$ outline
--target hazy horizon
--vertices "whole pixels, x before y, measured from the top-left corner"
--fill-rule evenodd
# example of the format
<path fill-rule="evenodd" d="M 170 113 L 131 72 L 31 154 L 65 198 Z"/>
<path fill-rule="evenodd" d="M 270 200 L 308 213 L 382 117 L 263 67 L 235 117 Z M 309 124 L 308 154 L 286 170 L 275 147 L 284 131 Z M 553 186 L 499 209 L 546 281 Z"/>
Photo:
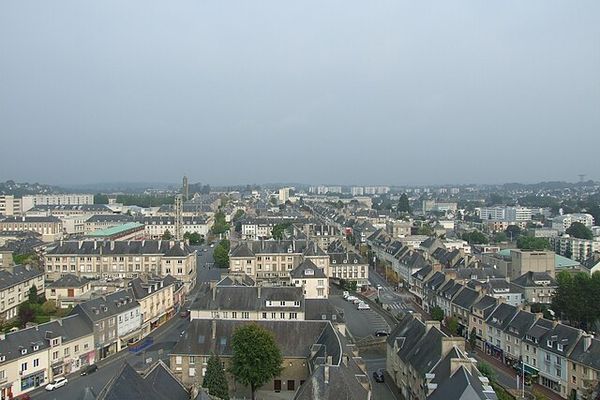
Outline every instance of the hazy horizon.
<path fill-rule="evenodd" d="M 531 183 L 545 181 L 578 181 L 578 174 L 600 181 L 597 157 L 600 133 L 600 2 L 518 1 L 487 3 L 468 1 L 430 3 L 341 1 L 288 3 L 269 0 L 257 3 L 182 0 L 174 3 L 132 1 L 66 2 L 5 2 L 0 5 L 0 134 L 3 151 L 0 157 L 0 180 L 30 181 L 58 185 L 81 185 L 96 182 L 180 182 L 185 173 L 191 182 L 225 185 L 275 182 L 403 185 Z"/>

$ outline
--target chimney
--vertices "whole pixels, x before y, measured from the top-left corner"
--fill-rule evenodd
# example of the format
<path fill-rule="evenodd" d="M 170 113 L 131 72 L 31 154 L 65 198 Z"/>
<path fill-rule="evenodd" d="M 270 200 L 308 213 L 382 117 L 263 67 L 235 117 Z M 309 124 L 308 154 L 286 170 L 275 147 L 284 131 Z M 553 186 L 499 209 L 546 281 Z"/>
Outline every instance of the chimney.
<path fill-rule="evenodd" d="M 94 250 L 98 249 L 97 248 L 97 241 L 96 240 L 92 241 L 94 242 Z"/>
<path fill-rule="evenodd" d="M 592 336 L 590 335 L 584 335 L 582 336 L 583 344 L 583 348 L 584 352 L 587 352 L 591 346 L 592 342 Z"/>
<path fill-rule="evenodd" d="M 213 319 L 212 322 L 211 326 L 212 334 L 212 339 L 213 341 L 216 340 L 216 320 Z"/>
<path fill-rule="evenodd" d="M 78 243 L 78 249 L 81 249 L 83 244 L 83 240 L 79 240 Z"/>
<path fill-rule="evenodd" d="M 261 288 L 259 285 L 257 288 L 257 298 L 260 299 L 261 297 Z"/>
<path fill-rule="evenodd" d="M 111 240 L 110 243 L 110 250 L 113 251 L 114 251 L 115 244 L 114 240 Z"/>
<path fill-rule="evenodd" d="M 432 271 L 434 272 L 438 272 L 442 271 L 442 265 L 439 263 L 434 263 L 432 266 Z"/>
<path fill-rule="evenodd" d="M 452 375 L 462 366 L 469 371 L 473 364 L 470 359 L 466 358 L 451 358 L 450 373 L 450 375 Z"/>
<path fill-rule="evenodd" d="M 175 243 L 176 242 L 172 240 L 170 241 L 169 242 L 169 249 L 172 249 L 174 247 Z"/>
<path fill-rule="evenodd" d="M 464 351 L 465 347 L 465 339 L 461 337 L 442 337 L 442 356 L 444 356 L 448 354 L 454 346 Z"/>
<path fill-rule="evenodd" d="M 440 321 L 430 320 L 426 321 L 425 322 L 426 331 L 429 331 L 430 328 L 434 327 L 438 329 L 439 330 L 441 330 L 440 323 Z"/>
<path fill-rule="evenodd" d="M 214 302 L 216 299 L 216 293 L 217 289 L 216 285 L 212 287 L 212 296 Z"/>
<path fill-rule="evenodd" d="M 329 366 L 327 363 L 324 367 L 324 382 L 325 384 L 329 384 Z"/>

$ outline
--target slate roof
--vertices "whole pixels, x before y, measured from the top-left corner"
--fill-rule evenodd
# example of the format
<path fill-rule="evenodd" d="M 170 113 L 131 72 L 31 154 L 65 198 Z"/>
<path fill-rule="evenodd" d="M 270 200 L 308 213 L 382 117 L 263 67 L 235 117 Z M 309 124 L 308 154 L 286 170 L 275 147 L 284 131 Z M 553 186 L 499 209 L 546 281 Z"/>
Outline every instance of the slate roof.
<path fill-rule="evenodd" d="M 139 277 L 135 278 L 128 282 L 128 287 L 132 289 L 135 299 L 139 300 L 149 296 L 153 293 L 175 283 L 177 280 L 170 275 L 168 275 L 163 278 L 158 277 L 150 278 L 144 281 Z"/>
<path fill-rule="evenodd" d="M 58 217 L 54 216 L 27 216 L 23 217 L 12 216 L 8 217 L 4 217 L 3 219 L 0 219 L 0 222 L 5 223 L 59 223 L 62 221 Z"/>
<path fill-rule="evenodd" d="M 522 275 L 512 281 L 513 284 L 522 287 L 536 287 L 534 288 L 543 287 L 557 287 L 557 282 L 548 273 L 544 272 L 535 272 L 529 271 Z M 540 282 L 549 282 L 549 284 L 544 284 Z"/>
<path fill-rule="evenodd" d="M 302 239 L 293 239 L 289 240 L 266 240 L 244 241 L 230 251 L 230 257 L 252 257 L 259 254 L 302 254 L 306 256 L 326 256 L 327 254 L 314 242 Z"/>
<path fill-rule="evenodd" d="M 194 319 L 190 324 L 184 334 L 173 348 L 171 354 L 178 355 L 194 355 L 201 356 L 213 354 L 217 354 L 222 357 L 228 357 L 232 355 L 231 339 L 236 328 L 250 324 L 258 324 L 272 333 L 279 347 L 284 358 L 309 358 L 311 354 L 311 348 L 316 344 L 322 345 L 323 355 L 332 356 L 333 364 L 339 364 L 341 357 L 341 344 L 333 326 L 327 321 L 252 321 L 230 320 L 208 320 Z"/>
<path fill-rule="evenodd" d="M 452 301 L 452 304 L 460 307 L 467 310 L 470 310 L 474 303 L 479 299 L 480 293 L 472 289 L 467 287 L 463 287 L 454 298 Z"/>
<path fill-rule="evenodd" d="M 526 311 L 520 310 L 511 320 L 506 327 L 505 332 L 512 335 L 518 337 L 516 338 L 522 339 L 535 322 L 537 318 L 535 314 Z"/>
<path fill-rule="evenodd" d="M 252 311 L 259 310 L 270 311 L 275 310 L 304 311 L 305 304 L 302 287 L 286 286 L 277 287 L 217 286 L 212 289 L 209 285 L 205 284 L 200 289 L 198 296 L 194 302 L 189 308 L 193 310 L 227 310 Z M 283 307 L 276 305 L 271 307 L 265 306 L 268 299 L 275 302 L 284 301 L 295 301 L 300 302 L 300 307 Z"/>
<path fill-rule="evenodd" d="M 291 279 L 301 279 L 314 278 L 325 279 L 326 276 L 323 270 L 315 265 L 310 259 L 306 259 L 290 272 Z"/>
<path fill-rule="evenodd" d="M 343 252 L 345 253 L 331 254 L 330 255 L 331 264 L 339 265 L 342 264 L 360 264 L 365 265 L 369 262 L 358 254 L 353 252 Z"/>
<path fill-rule="evenodd" d="M 331 366 L 322 364 L 317 366 L 315 370 L 298 390 L 294 396 L 294 400 L 317 400 L 334 399 L 357 400 L 366 400 L 370 399 L 369 392 L 361 382 L 368 383 L 370 379 L 366 375 L 355 363 L 353 359 L 349 359 L 348 365 Z M 325 378 L 325 371 L 327 368 L 328 379 Z"/>
<path fill-rule="evenodd" d="M 553 322 L 547 319 L 539 318 L 533 325 L 526 333 L 526 337 L 522 340 L 532 343 L 536 343 L 528 338 L 528 336 L 537 340 L 537 344 L 541 344 L 542 339 L 553 327 Z"/>
<path fill-rule="evenodd" d="M 588 336 L 589 346 L 586 350 L 585 347 L 585 343 L 586 339 L 583 335 L 578 341 L 576 345 L 574 346 L 569 358 L 579 363 L 596 370 L 600 370 L 600 340 Z"/>
<path fill-rule="evenodd" d="M 59 279 L 53 282 L 47 284 L 46 287 L 51 288 L 72 288 L 76 287 L 79 288 L 85 285 L 89 281 L 87 278 L 81 277 L 71 274 L 65 274 L 67 275 L 62 275 Z"/>
<path fill-rule="evenodd" d="M 468 368 L 461 366 L 447 379 L 443 380 L 428 398 L 428 400 L 494 400 L 498 397 L 488 384 L 484 386 L 480 379 L 480 375 L 475 369 L 475 367 Z"/>
<path fill-rule="evenodd" d="M 106 215 L 93 215 L 89 217 L 86 221 L 86 223 L 102 223 L 106 222 L 113 223 L 121 223 L 134 221 L 134 217 L 126 214 L 110 214 Z"/>
<path fill-rule="evenodd" d="M 494 310 L 498 303 L 497 299 L 489 295 L 485 295 L 471 307 L 474 309 L 481 310 L 483 311 L 483 318 L 486 319 Z"/>
<path fill-rule="evenodd" d="M 570 353 L 571 349 L 575 346 L 582 332 L 581 330 L 562 324 L 557 324 L 543 336 L 539 346 L 541 349 L 567 357 L 566 356 Z M 552 345 L 551 347 L 547 346 L 547 341 L 550 340 Z M 563 350 L 558 350 L 558 345 L 562 345 Z"/>
<path fill-rule="evenodd" d="M 97 400 L 120 400 L 131 399 L 160 400 L 189 400 L 189 394 L 185 387 L 173 376 L 168 367 L 160 360 L 145 377 L 140 376 L 127 362 L 122 362 L 121 366 L 113 377 L 104 387 L 98 395 Z"/>
<path fill-rule="evenodd" d="M 38 277 L 43 276 L 44 272 L 40 269 L 34 266 L 26 265 L 16 265 L 10 269 L 0 269 L 0 291 Z"/>
<path fill-rule="evenodd" d="M 91 241 L 69 241 L 61 242 L 55 247 L 47 252 L 47 255 L 68 255 L 72 254 L 81 255 L 123 255 L 162 254 L 166 256 L 186 256 L 195 252 L 193 249 L 183 241 L 152 240 L 130 241 Z"/>
<path fill-rule="evenodd" d="M 49 339 L 61 337 L 63 342 L 68 342 L 92 334 L 92 327 L 81 317 L 75 315 L 64 318 L 17 331 L 17 332 L 6 334 L 5 338 L 0 341 L 0 355 L 5 356 L 5 363 L 23 357 L 20 349 L 25 349 L 28 355 L 44 351 L 48 351 L 50 344 Z M 34 350 L 34 346 L 38 346 L 38 350 Z"/>
<path fill-rule="evenodd" d="M 427 265 L 414 273 L 412 275 L 413 278 L 423 281 L 427 276 L 429 274 L 432 272 L 433 268 L 431 265 Z"/>
<path fill-rule="evenodd" d="M 490 315 L 485 322 L 490 326 L 491 326 L 504 330 L 518 311 L 516 307 L 506 303 L 501 303 Z"/>
<path fill-rule="evenodd" d="M 135 300 L 135 296 L 132 289 L 128 288 L 101 297 L 95 298 L 79 304 L 73 308 L 70 315 L 80 314 L 93 322 L 95 322 L 124 313 L 126 311 L 138 307 L 139 303 Z"/>
<path fill-rule="evenodd" d="M 336 307 L 327 299 L 305 299 L 305 320 L 328 320 L 334 323 L 344 323 L 343 310 L 341 314 Z"/>

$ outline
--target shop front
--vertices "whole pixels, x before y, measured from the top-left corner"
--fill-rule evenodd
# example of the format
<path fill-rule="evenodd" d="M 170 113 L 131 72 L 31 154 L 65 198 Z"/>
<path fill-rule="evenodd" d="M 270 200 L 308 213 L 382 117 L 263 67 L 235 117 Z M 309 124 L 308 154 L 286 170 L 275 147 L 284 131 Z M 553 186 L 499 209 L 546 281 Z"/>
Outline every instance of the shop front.
<path fill-rule="evenodd" d="M 504 353 L 502 349 L 488 342 L 485 343 L 485 348 L 486 354 L 491 355 L 491 356 L 500 360 L 504 360 Z"/>
<path fill-rule="evenodd" d="M 8 400 L 13 398 L 12 386 L 12 382 L 6 382 L 1 385 L 0 386 L 0 400 Z"/>
<path fill-rule="evenodd" d="M 26 376 L 21 376 L 20 387 L 22 392 L 25 392 L 41 386 L 45 383 L 45 371 L 43 370 L 31 374 Z"/>
<path fill-rule="evenodd" d="M 541 385 L 546 387 L 558 393 L 561 393 L 561 386 L 560 382 L 546 376 L 542 375 L 540 378 L 539 382 Z"/>

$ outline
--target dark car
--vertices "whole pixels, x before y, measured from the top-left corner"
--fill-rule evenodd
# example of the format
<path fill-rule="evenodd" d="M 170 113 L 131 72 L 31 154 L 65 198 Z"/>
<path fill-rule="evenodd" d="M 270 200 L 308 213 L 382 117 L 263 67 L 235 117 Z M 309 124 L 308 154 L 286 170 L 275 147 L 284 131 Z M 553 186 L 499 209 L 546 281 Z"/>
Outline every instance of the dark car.
<path fill-rule="evenodd" d="M 183 318 L 187 318 L 189 315 L 189 310 L 185 310 L 180 312 L 180 317 Z"/>
<path fill-rule="evenodd" d="M 93 364 L 88 366 L 81 372 L 81 376 L 84 376 L 92 373 L 96 371 L 97 371 L 98 367 L 96 364 Z"/>
<path fill-rule="evenodd" d="M 379 330 L 375 332 L 375 336 L 378 337 L 385 337 L 389 335 L 389 333 L 387 331 L 383 330 Z"/>
<path fill-rule="evenodd" d="M 373 377 L 375 381 L 380 383 L 384 382 L 384 371 L 383 369 L 379 369 L 373 372 Z"/>

